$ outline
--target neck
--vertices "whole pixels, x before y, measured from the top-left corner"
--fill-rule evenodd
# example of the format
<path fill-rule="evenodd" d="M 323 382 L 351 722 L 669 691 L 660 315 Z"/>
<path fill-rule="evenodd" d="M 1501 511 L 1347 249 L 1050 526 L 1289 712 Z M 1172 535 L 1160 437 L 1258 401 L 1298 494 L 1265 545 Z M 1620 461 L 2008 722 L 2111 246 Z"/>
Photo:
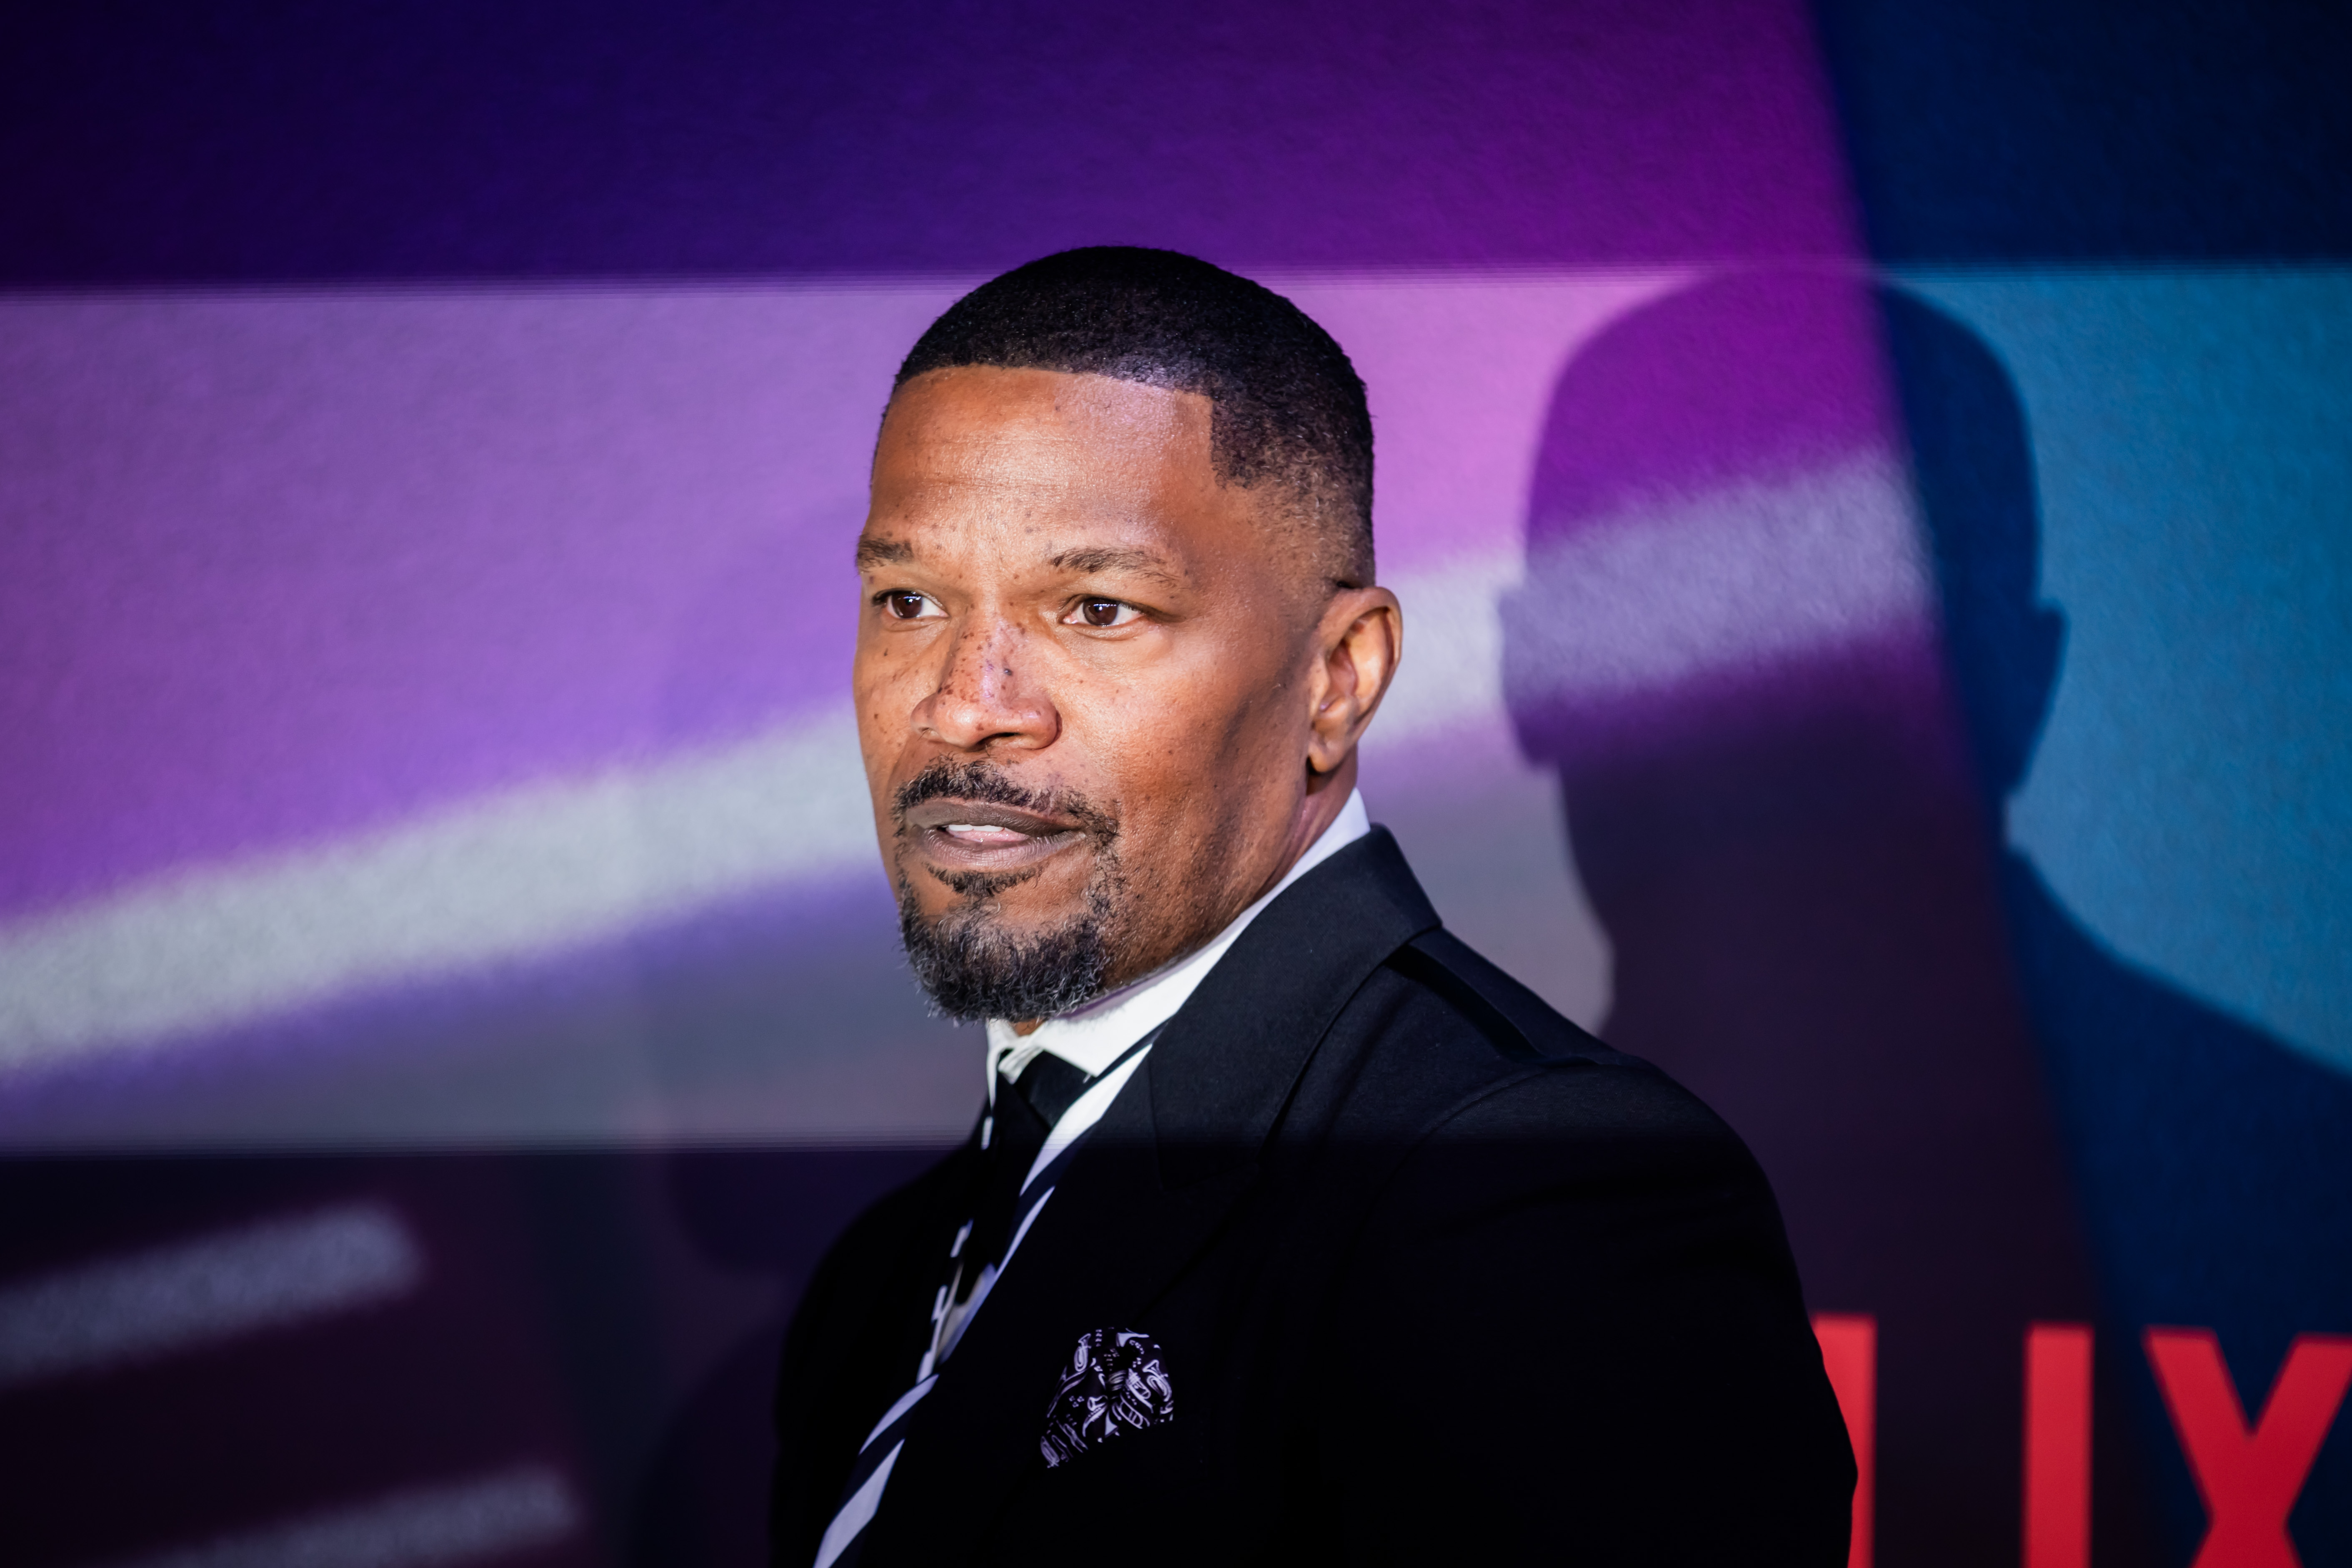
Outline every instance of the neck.
<path fill-rule="evenodd" d="M 1307 774 L 1307 786 L 1297 809 L 1279 859 L 1245 904 L 1263 897 L 1279 882 L 1340 816 L 1356 786 L 1359 760 L 1352 750 L 1340 766 L 1327 774 Z"/>

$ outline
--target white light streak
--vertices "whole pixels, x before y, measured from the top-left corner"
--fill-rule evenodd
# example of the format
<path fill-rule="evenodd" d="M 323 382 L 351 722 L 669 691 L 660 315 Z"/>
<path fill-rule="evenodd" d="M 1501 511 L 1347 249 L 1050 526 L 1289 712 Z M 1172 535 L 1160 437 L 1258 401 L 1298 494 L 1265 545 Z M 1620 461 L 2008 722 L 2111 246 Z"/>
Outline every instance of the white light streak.
<path fill-rule="evenodd" d="M 1521 552 L 1516 549 L 1461 556 L 1437 568 L 1395 579 L 1390 585 L 1398 595 L 1404 619 L 1404 658 L 1364 741 L 1368 750 L 1378 751 L 1460 727 L 1498 721 L 1502 715 L 1500 595 L 1522 576 Z"/>
<path fill-rule="evenodd" d="M 0 928 L 0 1071 L 121 1050 L 167 1037 L 222 1029 L 354 993 L 578 947 L 682 916 L 752 889 L 868 867 L 877 853 L 853 727 L 845 714 L 721 749 L 593 777 L 541 784 L 467 801 L 400 825 L 325 844 L 168 875 L 97 900 Z"/>
<path fill-rule="evenodd" d="M 1668 689 L 1723 671 L 1753 671 L 1788 659 L 1853 646 L 1904 627 L 1928 625 L 1929 594 L 1906 469 L 1888 456 L 1859 454 L 1809 472 L 1656 500 L 1598 521 L 1534 553 L 1524 585 L 1504 600 L 1506 684 L 1513 702 L 1612 698 Z"/>
<path fill-rule="evenodd" d="M 358 1205 L 250 1226 L 0 1287 L 0 1388 L 195 1350 L 247 1334 L 286 1327 L 396 1299 L 416 1289 L 425 1270 L 421 1252 L 398 1215 L 380 1205 Z"/>
<path fill-rule="evenodd" d="M 0 929 L 0 1075 L 233 1028 L 336 998 L 567 952 L 663 924 L 762 889 L 871 871 L 877 852 L 852 720 L 840 712 L 705 752 L 497 793 L 339 840 L 170 874 Z M 1375 751 L 1506 718 L 1506 685 L 1518 701 L 1640 693 L 1708 673 L 1853 642 L 1924 616 L 1926 595 L 1905 473 L 1892 459 L 1865 455 L 1792 479 L 1667 500 L 1599 522 L 1541 552 L 1526 572 L 1518 549 L 1480 552 L 1392 582 L 1407 611 L 1406 660 L 1367 741 Z"/>

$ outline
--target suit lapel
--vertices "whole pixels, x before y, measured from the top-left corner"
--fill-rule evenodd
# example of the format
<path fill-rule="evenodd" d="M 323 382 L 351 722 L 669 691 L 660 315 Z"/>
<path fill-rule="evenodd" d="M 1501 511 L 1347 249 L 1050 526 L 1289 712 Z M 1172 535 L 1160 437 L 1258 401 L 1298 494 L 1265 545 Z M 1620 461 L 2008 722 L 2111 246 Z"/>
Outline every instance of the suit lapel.
<path fill-rule="evenodd" d="M 866 1545 L 869 1561 L 963 1561 L 1020 1479 L 1042 1462 L 1038 1446 L 1061 1367 L 1084 1331 L 1132 1326 L 1213 1235 L 1255 1177 L 1258 1156 L 1330 1024 L 1373 970 L 1401 945 L 1439 923 L 1387 831 L 1377 828 L 1294 884 L 1253 922 L 1162 1032 L 1140 1068 L 1085 1141 L 920 1410 Z"/>

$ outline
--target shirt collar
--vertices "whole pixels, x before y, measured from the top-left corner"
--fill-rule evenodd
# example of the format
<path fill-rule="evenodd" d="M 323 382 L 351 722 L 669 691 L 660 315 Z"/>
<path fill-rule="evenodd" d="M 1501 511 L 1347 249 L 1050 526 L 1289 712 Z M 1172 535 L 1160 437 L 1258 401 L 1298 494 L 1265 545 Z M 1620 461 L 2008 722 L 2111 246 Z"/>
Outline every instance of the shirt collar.
<path fill-rule="evenodd" d="M 1248 906 L 1204 946 L 1130 984 L 1044 1023 L 1025 1037 L 1015 1035 L 1012 1023 L 997 1019 L 987 1022 L 987 1085 L 992 1104 L 999 1071 L 1009 1066 L 1015 1078 L 1038 1051 L 1049 1052 L 1091 1076 L 1100 1073 L 1135 1043 L 1174 1015 L 1251 921 L 1291 885 L 1339 850 L 1369 834 L 1370 824 L 1360 793 L 1352 791 L 1342 810 L 1267 893 Z"/>

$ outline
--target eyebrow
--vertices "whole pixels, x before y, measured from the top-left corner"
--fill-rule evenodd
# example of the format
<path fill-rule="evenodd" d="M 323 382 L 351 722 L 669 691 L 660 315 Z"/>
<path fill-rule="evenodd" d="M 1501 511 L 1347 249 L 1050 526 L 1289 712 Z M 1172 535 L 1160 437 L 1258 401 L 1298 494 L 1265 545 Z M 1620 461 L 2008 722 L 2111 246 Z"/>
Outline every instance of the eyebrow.
<path fill-rule="evenodd" d="M 860 538 L 856 550 L 856 565 L 862 571 L 883 565 L 901 563 L 913 560 L 915 552 L 913 546 L 904 541 L 885 539 L 877 540 Z"/>
<path fill-rule="evenodd" d="M 1118 546 L 1097 546 L 1064 551 L 1049 558 L 1049 564 L 1058 569 L 1083 574 L 1126 571 L 1158 580 L 1172 586 L 1181 585 L 1182 578 L 1160 555 L 1146 550 Z"/>

